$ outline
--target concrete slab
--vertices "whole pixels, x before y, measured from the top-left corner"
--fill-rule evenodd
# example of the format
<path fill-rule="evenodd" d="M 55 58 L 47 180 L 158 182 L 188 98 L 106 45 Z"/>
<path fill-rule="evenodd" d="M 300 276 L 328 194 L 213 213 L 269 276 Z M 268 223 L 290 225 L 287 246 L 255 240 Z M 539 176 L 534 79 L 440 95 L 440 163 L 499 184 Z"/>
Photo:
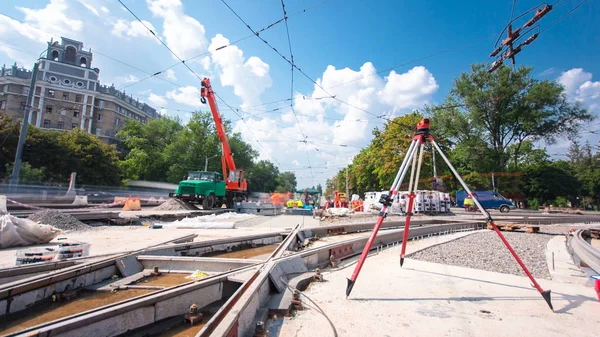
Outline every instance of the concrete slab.
<path fill-rule="evenodd" d="M 290 260 L 283 262 L 277 264 L 271 271 L 269 276 L 271 280 L 277 289 L 280 293 L 286 290 L 286 286 L 281 279 L 282 278 L 287 282 L 290 278 L 294 276 L 307 271 L 307 268 L 304 263 L 301 257 L 297 257 Z"/>
<path fill-rule="evenodd" d="M 131 276 L 144 270 L 144 268 L 140 262 L 139 262 L 135 256 L 129 256 L 117 259 L 115 263 L 120 272 L 122 276 L 126 277 Z"/>
<path fill-rule="evenodd" d="M 283 215 L 274 217 L 255 226 L 255 228 L 265 228 L 281 230 L 287 228 L 292 228 L 300 223 L 301 228 L 320 227 L 320 223 L 319 219 L 313 219 L 312 216 L 292 215 Z"/>
<path fill-rule="evenodd" d="M 549 271 L 552 279 L 558 281 L 565 283 L 571 283 L 584 285 L 588 283 L 588 279 L 586 273 L 584 272 L 575 264 L 571 255 L 567 249 L 565 241 L 565 236 L 556 236 L 549 241 L 546 248 L 546 258 Z"/>
<path fill-rule="evenodd" d="M 538 280 L 545 289 L 551 289 L 555 311 L 551 311 L 537 291 L 531 287 L 528 279 L 523 277 L 431 263 L 407 259 L 403 268 L 399 268 L 397 251 L 393 254 L 380 254 L 370 257 L 365 264 L 349 299 L 345 297 L 346 279 L 352 274 L 353 266 L 325 274 L 326 283 L 314 283 L 305 293 L 315 301 L 333 322 L 339 336 L 393 336 L 407 334 L 414 336 L 577 336 L 589 335 L 600 323 L 597 313 L 600 308 L 600 303 L 596 300 L 593 288 L 578 285 L 546 280 Z M 300 313 L 292 320 L 286 319 L 278 336 L 314 336 L 315 331 L 321 331 L 320 335 L 332 335 L 328 322 L 321 314 L 309 309 Z"/>

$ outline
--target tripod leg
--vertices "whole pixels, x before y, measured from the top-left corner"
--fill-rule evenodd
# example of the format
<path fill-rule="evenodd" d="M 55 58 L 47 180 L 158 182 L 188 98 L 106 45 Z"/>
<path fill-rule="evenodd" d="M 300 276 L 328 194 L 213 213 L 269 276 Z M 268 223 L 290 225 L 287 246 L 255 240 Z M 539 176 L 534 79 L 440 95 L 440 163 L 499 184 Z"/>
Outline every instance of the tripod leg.
<path fill-rule="evenodd" d="M 379 213 L 378 218 L 370 236 L 363 250 L 351 277 L 347 282 L 346 296 L 348 297 L 350 294 L 362 267 L 366 259 L 384 219 L 387 215 L 389 205 L 385 204 Z M 396 186 L 400 186 L 405 173 L 409 165 L 409 159 L 416 150 L 417 146 L 417 141 L 414 139 L 409 148 L 397 174 L 390 190 L 390 197 L 392 198 L 397 192 Z"/>
<path fill-rule="evenodd" d="M 457 179 L 468 194 L 472 199 L 481 213 L 485 216 L 492 227 L 517 262 L 547 303 L 549 307 L 553 310 L 553 307 L 551 301 L 551 290 L 544 291 L 538 283 L 525 265 L 501 232 L 500 231 L 494 222 L 490 214 L 482 206 L 453 166 L 432 137 L 428 138 L 449 167 Z"/>
<path fill-rule="evenodd" d="M 410 227 L 411 218 L 414 207 L 414 200 L 416 196 L 415 192 L 416 192 L 420 175 L 420 171 L 423 159 L 424 147 L 424 143 L 422 143 L 419 148 L 418 163 L 416 167 L 416 173 L 417 174 L 413 175 L 415 167 L 415 161 L 417 157 L 416 154 L 413 159 L 413 169 L 411 172 L 411 181 L 409 184 L 409 202 L 407 210 L 407 214 L 405 219 L 405 223 L 403 235 L 402 245 L 400 257 L 400 264 L 401 268 L 403 265 L 408 238 Z"/>

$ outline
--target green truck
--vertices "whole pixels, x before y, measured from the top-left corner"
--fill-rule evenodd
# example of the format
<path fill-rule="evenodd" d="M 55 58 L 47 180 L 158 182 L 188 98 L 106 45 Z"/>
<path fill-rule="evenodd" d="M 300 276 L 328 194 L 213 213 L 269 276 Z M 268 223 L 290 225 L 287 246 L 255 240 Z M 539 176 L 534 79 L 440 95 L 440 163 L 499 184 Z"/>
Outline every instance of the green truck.
<path fill-rule="evenodd" d="M 201 204 L 203 209 L 210 209 L 214 207 L 220 207 L 227 202 L 226 184 L 221 173 L 214 172 L 194 171 L 190 171 L 184 179 L 180 181 L 178 187 L 174 192 L 169 194 L 169 197 L 173 197 L 190 202 Z"/>

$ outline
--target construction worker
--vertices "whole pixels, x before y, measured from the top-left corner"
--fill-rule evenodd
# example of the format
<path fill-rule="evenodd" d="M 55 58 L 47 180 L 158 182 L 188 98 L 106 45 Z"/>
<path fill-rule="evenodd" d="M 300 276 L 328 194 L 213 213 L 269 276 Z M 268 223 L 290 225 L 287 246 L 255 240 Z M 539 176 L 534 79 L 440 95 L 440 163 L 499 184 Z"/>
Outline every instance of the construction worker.
<path fill-rule="evenodd" d="M 473 211 L 475 207 L 475 203 L 474 202 L 470 197 L 466 197 L 464 200 L 464 206 L 466 211 L 468 212 Z"/>

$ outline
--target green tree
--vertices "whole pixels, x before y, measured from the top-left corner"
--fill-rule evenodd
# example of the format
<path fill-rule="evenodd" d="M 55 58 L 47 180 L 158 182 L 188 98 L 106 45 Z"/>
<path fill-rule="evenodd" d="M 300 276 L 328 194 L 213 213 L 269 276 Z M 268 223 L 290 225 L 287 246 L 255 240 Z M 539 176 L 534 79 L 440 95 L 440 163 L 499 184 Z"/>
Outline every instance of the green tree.
<path fill-rule="evenodd" d="M 250 192 L 272 192 L 276 191 L 278 184 L 277 179 L 279 175 L 279 170 L 274 164 L 266 160 L 262 160 L 253 165 L 251 169 L 247 171 L 248 188 Z"/>
<path fill-rule="evenodd" d="M 591 120 L 593 116 L 577 104 L 572 104 L 567 101 L 561 85 L 553 81 L 539 81 L 531 77 L 532 68 L 520 67 L 516 69 L 504 65 L 491 74 L 483 64 L 472 65 L 470 72 L 462 73 L 456 80 L 449 96 L 443 104 L 446 108 L 434 107 L 429 109 L 433 114 L 433 121 L 438 123 L 440 132 L 451 139 L 455 145 L 462 143 L 477 144 L 483 151 L 477 155 L 478 161 L 496 163 L 494 170 L 504 172 L 511 155 L 514 162 L 520 162 L 519 158 L 524 142 L 529 141 L 543 140 L 550 144 L 560 137 L 575 135 L 581 122 Z"/>
<path fill-rule="evenodd" d="M 528 197 L 537 199 L 543 203 L 547 203 L 551 201 L 555 200 L 559 197 L 564 197 L 572 201 L 579 193 L 578 188 L 579 184 L 576 178 L 568 171 L 568 163 L 560 162 L 530 167 L 525 170 L 525 174 L 521 180 L 522 188 Z"/>
<path fill-rule="evenodd" d="M 129 179 L 135 179 L 155 181 L 166 181 L 168 172 L 171 165 L 167 160 L 166 150 L 183 128 L 178 119 L 166 117 L 163 117 L 158 119 L 150 120 L 146 124 L 142 124 L 134 120 L 126 120 L 124 125 L 117 134 L 129 151 L 120 165 Z"/>
<path fill-rule="evenodd" d="M 0 163 L 13 163 L 14 161 L 16 149 L 20 132 L 20 122 L 6 115 L 2 114 L 0 116 Z M 0 165 L 0 177 L 9 176 L 12 172 L 12 165 L 10 170 L 7 171 L 7 167 L 4 165 Z"/>
<path fill-rule="evenodd" d="M 581 186 L 581 194 L 583 198 L 580 202 L 587 199 L 595 204 L 600 204 L 600 153 L 594 153 L 591 145 L 587 142 L 582 147 L 578 142 L 574 141 L 570 147 L 568 153 L 567 153 L 571 170 L 577 178 Z"/>
<path fill-rule="evenodd" d="M 19 182 L 24 183 L 41 183 L 46 180 L 45 175 L 45 168 L 33 168 L 28 162 L 23 162 L 21 166 L 19 177 Z M 8 179 L 12 172 L 13 168 L 13 164 L 6 164 L 6 170 L 7 174 L 6 178 Z"/>
<path fill-rule="evenodd" d="M 276 191 L 281 193 L 288 192 L 295 192 L 297 184 L 296 177 L 294 173 L 292 172 L 282 172 L 277 175 L 276 180 L 277 184 Z"/>
<path fill-rule="evenodd" d="M 102 143 L 99 138 L 80 129 L 64 132 L 60 132 L 57 140 L 59 145 L 68 153 L 68 157 L 74 159 L 75 165 L 70 167 L 67 176 L 73 171 L 78 173 L 78 183 L 89 185 L 116 186 L 120 185 L 123 177 L 119 165 L 119 154 L 113 146 Z"/>

